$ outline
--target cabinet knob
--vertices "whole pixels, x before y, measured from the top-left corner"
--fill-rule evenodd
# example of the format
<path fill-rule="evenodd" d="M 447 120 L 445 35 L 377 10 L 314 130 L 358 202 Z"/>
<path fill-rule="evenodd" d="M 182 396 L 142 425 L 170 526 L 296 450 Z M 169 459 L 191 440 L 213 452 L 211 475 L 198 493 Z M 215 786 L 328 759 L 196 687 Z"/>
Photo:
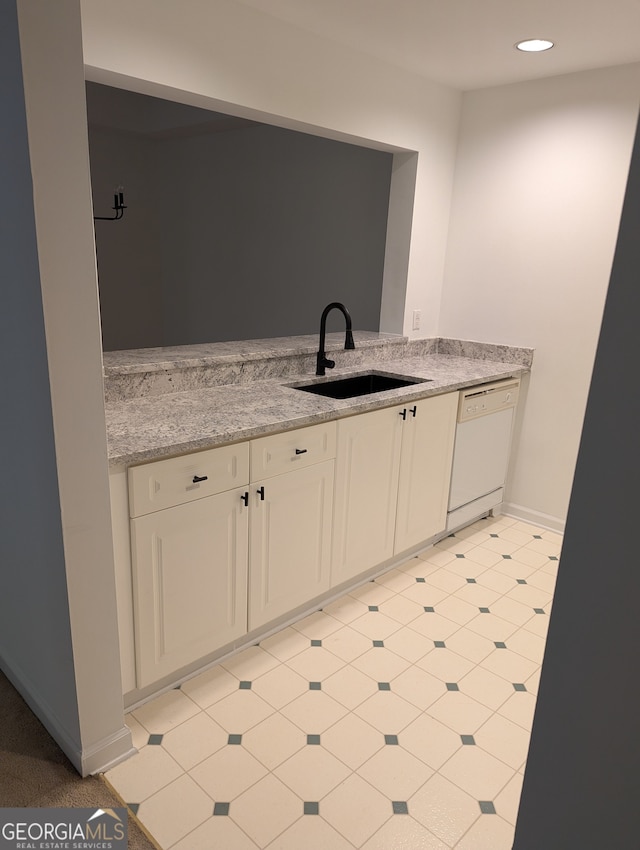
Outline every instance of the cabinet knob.
<path fill-rule="evenodd" d="M 415 418 L 417 414 L 417 405 L 415 405 L 410 409 L 410 413 L 411 412 L 413 417 Z"/>
<path fill-rule="evenodd" d="M 194 475 L 193 478 L 193 483 L 199 483 L 208 480 L 208 476 L 200 476 Z"/>
<path fill-rule="evenodd" d="M 250 493 L 246 492 L 240 496 L 241 500 L 244 504 L 246 506 L 248 506 L 249 498 L 249 494 Z"/>
<path fill-rule="evenodd" d="M 265 490 L 264 486 L 262 486 L 256 491 L 262 501 L 265 499 Z"/>
<path fill-rule="evenodd" d="M 301 455 L 302 454 L 307 453 L 307 449 L 300 449 L 296 448 L 295 450 L 295 454 L 297 455 Z"/>
<path fill-rule="evenodd" d="M 399 411 L 399 415 L 404 419 L 402 420 L 406 420 L 407 412 L 406 408 L 401 411 Z"/>

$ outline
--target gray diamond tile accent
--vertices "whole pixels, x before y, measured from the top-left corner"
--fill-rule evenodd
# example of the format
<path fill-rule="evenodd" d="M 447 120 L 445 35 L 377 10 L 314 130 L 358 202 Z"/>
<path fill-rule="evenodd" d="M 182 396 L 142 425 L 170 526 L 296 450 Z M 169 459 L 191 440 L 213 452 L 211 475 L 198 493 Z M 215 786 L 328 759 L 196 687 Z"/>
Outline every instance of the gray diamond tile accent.
<path fill-rule="evenodd" d="M 315 681 L 310 681 L 309 684 L 309 690 L 321 690 L 321 682 Z"/>
<path fill-rule="evenodd" d="M 549 560 L 553 561 L 557 561 L 559 560 L 558 557 L 554 556 L 549 556 Z"/>
<path fill-rule="evenodd" d="M 512 559 L 511 556 L 512 555 L 504 554 L 502 556 L 503 559 Z"/>
<path fill-rule="evenodd" d="M 371 612 L 377 612 L 379 609 L 377 605 L 369 605 L 367 609 Z"/>
<path fill-rule="evenodd" d="M 229 814 L 230 804 L 229 802 L 216 802 L 214 806 L 213 815 L 216 816 L 225 816 Z"/>
<path fill-rule="evenodd" d="M 453 683 L 447 682 L 446 685 L 448 691 L 459 691 L 459 687 L 457 683 Z"/>
<path fill-rule="evenodd" d="M 468 578 L 467 577 L 466 582 L 470 584 L 474 584 L 477 583 L 475 578 Z"/>
<path fill-rule="evenodd" d="M 462 743 L 464 745 L 475 745 L 475 740 L 473 735 L 462 734 L 460 737 L 461 737 Z"/>
<path fill-rule="evenodd" d="M 497 649 L 505 649 L 507 648 L 505 643 L 501 641 L 498 641 L 494 642 L 494 644 Z"/>
<path fill-rule="evenodd" d="M 527 690 L 525 684 L 523 683 L 512 683 L 515 691 L 524 692 Z"/>
<path fill-rule="evenodd" d="M 493 801 L 479 801 L 479 805 L 482 813 L 485 814 L 496 814 L 496 810 Z"/>
<path fill-rule="evenodd" d="M 239 685 L 239 689 L 250 690 L 252 686 L 252 685 L 251 681 L 240 681 Z"/>
<path fill-rule="evenodd" d="M 540 608 L 535 608 L 533 609 L 536 614 L 545 614 L 545 613 L 544 609 Z"/>
<path fill-rule="evenodd" d="M 312 639 L 311 642 L 311 646 L 314 647 L 318 647 L 322 646 L 322 640 L 314 639 Z"/>
<path fill-rule="evenodd" d="M 308 734 L 307 737 L 307 744 L 310 745 L 320 745 L 320 735 L 318 734 Z"/>
<path fill-rule="evenodd" d="M 487 607 L 480 607 L 479 609 L 480 613 L 490 613 L 490 609 Z"/>
<path fill-rule="evenodd" d="M 427 580 L 423 577 L 417 577 L 416 580 L 416 582 L 421 583 L 425 583 L 426 581 Z"/>
<path fill-rule="evenodd" d="M 494 538 L 498 538 L 499 536 L 499 535 L 494 533 L 490 533 L 490 537 Z"/>
<path fill-rule="evenodd" d="M 242 741 L 242 734 L 229 734 L 228 739 L 228 745 L 240 745 Z"/>
<path fill-rule="evenodd" d="M 384 642 L 381 640 L 373 640 L 373 647 L 378 647 L 376 648 L 384 647 Z"/>
<path fill-rule="evenodd" d="M 319 803 L 314 801 L 305 801 L 303 805 L 304 805 L 303 812 L 306 815 L 319 815 Z"/>
<path fill-rule="evenodd" d="M 408 814 L 408 806 L 406 801 L 392 801 L 393 814 Z"/>
<path fill-rule="evenodd" d="M 533 537 L 535 539 L 542 539 L 542 536 L 540 535 L 534 534 Z"/>
<path fill-rule="evenodd" d="M 517 583 L 521 585 L 526 585 L 527 583 L 527 581 L 523 579 L 516 579 Z"/>
<path fill-rule="evenodd" d="M 465 557 L 465 555 L 463 554 L 456 554 L 456 558 L 460 559 L 464 559 Z"/>
<path fill-rule="evenodd" d="M 389 682 L 378 682 L 378 689 L 381 691 L 389 691 L 391 690 Z"/>
<path fill-rule="evenodd" d="M 148 745 L 160 745 L 163 738 L 163 734 L 151 734 L 147 740 Z"/>
<path fill-rule="evenodd" d="M 428 613 L 433 613 L 435 612 L 435 608 L 432 606 L 424 606 L 424 611 Z"/>
<path fill-rule="evenodd" d="M 437 648 L 446 648 L 445 642 L 444 641 L 436 640 L 438 641 L 434 641 L 434 646 Z"/>
<path fill-rule="evenodd" d="M 398 736 L 394 734 L 390 734 L 390 735 L 385 734 L 384 739 L 385 737 L 385 744 L 388 745 L 398 745 Z"/>

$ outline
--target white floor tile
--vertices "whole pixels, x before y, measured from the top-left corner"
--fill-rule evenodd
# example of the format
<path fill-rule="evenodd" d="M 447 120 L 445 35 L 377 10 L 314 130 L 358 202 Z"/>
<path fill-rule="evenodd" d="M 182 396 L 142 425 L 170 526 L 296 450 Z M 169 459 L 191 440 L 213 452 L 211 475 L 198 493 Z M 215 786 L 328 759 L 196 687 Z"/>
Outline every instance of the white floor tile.
<path fill-rule="evenodd" d="M 306 735 L 297 727 L 279 713 L 275 713 L 243 735 L 242 746 L 268 769 L 272 771 L 306 745 Z"/>
<path fill-rule="evenodd" d="M 353 666 L 353 664 L 343 668 L 322 682 L 322 690 L 335 700 L 351 711 L 371 696 L 378 691 L 377 681 Z"/>
<path fill-rule="evenodd" d="M 392 814 L 391 802 L 357 774 L 353 774 L 321 801 L 322 817 L 343 836 L 357 847 L 373 835 Z"/>
<path fill-rule="evenodd" d="M 189 776 L 185 774 L 143 802 L 137 814 L 162 847 L 170 847 L 204 822 L 212 815 L 213 801 Z"/>
<path fill-rule="evenodd" d="M 410 816 L 398 815 L 388 821 L 362 846 L 362 850 L 390 850 L 394 848 L 410 850 L 449 850 L 449 845 L 445 844 L 432 833 Z"/>
<path fill-rule="evenodd" d="M 476 745 L 516 770 L 520 768 L 526 761 L 530 737 L 530 734 L 519 725 L 498 714 L 493 714 L 475 734 Z"/>
<path fill-rule="evenodd" d="M 514 828 L 507 822 L 496 815 L 482 815 L 456 845 L 456 850 L 511 850 L 514 836 Z"/>
<path fill-rule="evenodd" d="M 106 772 L 105 776 L 127 803 L 140 803 L 182 775 L 183 771 L 179 764 L 161 746 L 146 746 L 131 758 Z"/>
<path fill-rule="evenodd" d="M 385 746 L 384 737 L 380 732 L 354 714 L 348 714 L 332 726 L 322 736 L 322 746 L 332 753 L 353 770 L 356 770 L 375 753 Z"/>
<path fill-rule="evenodd" d="M 478 522 L 290 626 L 135 710 L 128 718 L 139 753 L 106 774 L 126 802 L 139 804 L 138 816 L 165 850 L 356 850 L 509 850 L 512 843 L 557 568 L 562 537 L 508 517 L 496 517 Z M 482 813 L 480 802 L 494 804 L 496 814 Z"/>
<path fill-rule="evenodd" d="M 412 816 L 447 845 L 452 848 L 481 815 L 478 801 L 441 775 L 436 773 L 409 801 L 409 810 Z"/>
<path fill-rule="evenodd" d="M 240 794 L 267 774 L 267 769 L 243 747 L 238 745 L 230 745 L 225 747 L 199 764 L 190 771 L 190 775 L 214 801 L 228 802 L 234 799 Z"/>
<path fill-rule="evenodd" d="M 281 664 L 256 679 L 252 684 L 252 691 L 260 697 L 275 709 L 280 709 L 308 690 L 309 685 L 307 679 L 300 675 L 285 664 Z"/>
<path fill-rule="evenodd" d="M 198 713 L 199 709 L 198 705 L 180 690 L 174 689 L 133 711 L 131 715 L 151 734 L 163 734 Z"/>
<path fill-rule="evenodd" d="M 224 850 L 260 850 L 259 846 L 227 816 L 215 816 L 210 818 L 171 847 L 171 850 L 211 850 L 211 848 L 224 848 Z"/>
<path fill-rule="evenodd" d="M 398 735 L 399 745 L 417 757 L 434 770 L 438 770 L 462 745 L 460 734 L 455 732 L 439 721 L 424 712 Z"/>
<path fill-rule="evenodd" d="M 209 707 L 206 711 L 211 718 L 229 733 L 242 734 L 273 713 L 274 709 L 271 705 L 251 690 L 238 690 Z"/>
<path fill-rule="evenodd" d="M 215 702 L 230 694 L 238 688 L 238 679 L 221 666 L 217 666 L 183 683 L 180 690 L 197 704 L 201 709 L 207 708 Z"/>
<path fill-rule="evenodd" d="M 189 771 L 194 766 L 226 745 L 229 734 L 218 724 L 204 712 L 200 712 L 163 736 L 162 741 L 162 749 L 166 750 L 180 765 L 185 771 Z"/>
<path fill-rule="evenodd" d="M 286 829 L 298 820 L 303 810 L 302 800 L 271 773 L 246 791 L 231 803 L 229 815 L 254 841 L 260 847 L 265 847 Z"/>
<path fill-rule="evenodd" d="M 386 745 L 359 768 L 358 774 L 392 801 L 407 801 L 435 772 L 419 759 L 400 746 L 392 745 Z"/>
<path fill-rule="evenodd" d="M 440 769 L 440 774 L 477 800 L 491 801 L 506 785 L 516 771 L 478 746 L 471 745 L 461 747 Z"/>
<path fill-rule="evenodd" d="M 305 746 L 272 772 L 293 791 L 305 801 L 319 801 L 351 774 L 351 770 L 344 763 L 331 754 L 328 750 L 321 746 Z"/>
<path fill-rule="evenodd" d="M 322 818 L 314 815 L 302 817 L 269 844 L 266 850 L 353 850 L 354 845 L 342 836 Z M 226 845 L 223 850 L 227 850 Z"/>

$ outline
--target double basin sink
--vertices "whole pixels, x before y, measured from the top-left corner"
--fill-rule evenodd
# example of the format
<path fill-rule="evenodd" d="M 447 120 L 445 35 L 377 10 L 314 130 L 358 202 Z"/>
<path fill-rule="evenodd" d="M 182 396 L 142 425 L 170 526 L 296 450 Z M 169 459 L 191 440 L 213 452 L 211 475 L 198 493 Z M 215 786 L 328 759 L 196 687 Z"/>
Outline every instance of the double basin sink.
<path fill-rule="evenodd" d="M 403 377 L 381 372 L 367 372 L 356 375 L 319 382 L 295 385 L 291 388 L 335 399 L 343 399 L 372 394 L 405 387 L 427 382 L 429 379 Z"/>

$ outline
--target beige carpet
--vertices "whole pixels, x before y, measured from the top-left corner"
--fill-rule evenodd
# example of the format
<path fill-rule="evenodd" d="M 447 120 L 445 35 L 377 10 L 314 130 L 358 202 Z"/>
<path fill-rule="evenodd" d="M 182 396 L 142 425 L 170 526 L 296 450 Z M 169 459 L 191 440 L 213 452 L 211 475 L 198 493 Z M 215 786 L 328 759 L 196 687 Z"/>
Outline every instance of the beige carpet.
<path fill-rule="evenodd" d="M 4 675 L 0 671 L 0 807 L 93 807 L 110 808 L 124 806 L 123 802 L 100 776 L 81 778 L 67 758 Z M 157 850 L 157 845 L 147 837 L 129 811 L 128 833 L 130 850 Z"/>

